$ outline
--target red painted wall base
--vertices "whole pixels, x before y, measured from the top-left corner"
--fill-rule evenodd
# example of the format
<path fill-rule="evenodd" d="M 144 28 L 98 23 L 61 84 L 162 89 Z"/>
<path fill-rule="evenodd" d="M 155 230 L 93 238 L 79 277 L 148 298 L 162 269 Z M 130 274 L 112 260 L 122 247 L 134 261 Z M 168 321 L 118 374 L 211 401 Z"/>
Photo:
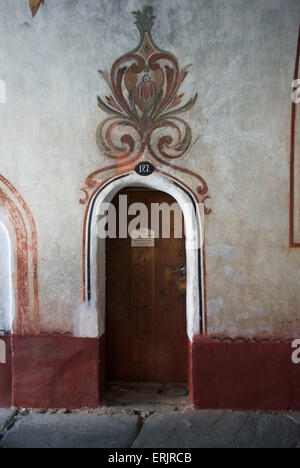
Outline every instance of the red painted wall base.
<path fill-rule="evenodd" d="M 215 408 L 249 410 L 300 410 L 300 365 L 293 364 L 291 358 L 293 350 L 290 343 L 268 343 L 220 342 L 208 337 L 195 337 L 194 341 L 190 346 L 190 360 L 191 366 L 190 375 L 192 391 L 191 396 L 193 406 L 198 409 L 206 409 Z"/>
<path fill-rule="evenodd" d="M 6 408 L 11 406 L 12 382 L 12 373 L 11 350 L 11 336 L 5 337 L 0 336 L 1 341 L 5 342 L 6 348 L 6 363 L 0 363 L 0 408 Z"/>
<path fill-rule="evenodd" d="M 197 336 L 190 345 L 190 395 L 192 405 L 198 409 L 218 408 L 246 410 L 300 410 L 300 365 L 293 364 L 291 358 L 293 350 L 290 343 L 223 342 L 207 337 Z M 6 344 L 6 364 L 0 364 L 0 407 L 57 408 L 79 409 L 86 407 L 99 407 L 103 397 L 105 377 L 105 338 L 95 339 L 54 336 L 15 336 L 2 338 Z"/>
<path fill-rule="evenodd" d="M 78 338 L 57 336 L 14 336 L 12 340 L 13 358 L 13 383 L 12 400 L 13 406 L 35 408 L 61 408 L 78 409 L 84 407 L 99 407 L 99 339 Z"/>

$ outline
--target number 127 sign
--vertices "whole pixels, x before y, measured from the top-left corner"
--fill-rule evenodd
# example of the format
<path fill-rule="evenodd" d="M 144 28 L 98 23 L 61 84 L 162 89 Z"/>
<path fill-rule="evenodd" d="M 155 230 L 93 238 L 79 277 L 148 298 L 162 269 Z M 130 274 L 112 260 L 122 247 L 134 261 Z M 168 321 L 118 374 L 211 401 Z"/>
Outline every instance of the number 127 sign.
<path fill-rule="evenodd" d="M 148 176 L 152 174 L 155 170 L 155 168 L 151 163 L 147 162 L 141 162 L 135 167 L 135 171 L 138 175 L 143 176 Z"/>

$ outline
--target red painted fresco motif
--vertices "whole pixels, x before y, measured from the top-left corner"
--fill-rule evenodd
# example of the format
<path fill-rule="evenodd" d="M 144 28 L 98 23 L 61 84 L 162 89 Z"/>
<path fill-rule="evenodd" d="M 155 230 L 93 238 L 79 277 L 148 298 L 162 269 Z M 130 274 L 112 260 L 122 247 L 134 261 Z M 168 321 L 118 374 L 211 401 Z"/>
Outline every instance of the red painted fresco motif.
<path fill-rule="evenodd" d="M 37 235 L 35 223 L 32 215 L 26 203 L 19 193 L 15 188 L 7 179 L 0 175 L 0 205 L 6 214 L 10 225 L 8 227 L 13 245 L 15 268 L 14 288 L 15 292 L 15 318 L 13 328 L 14 333 L 22 335 L 34 335 L 39 333 L 39 310 L 38 287 Z"/>
<path fill-rule="evenodd" d="M 155 43 L 152 37 L 152 29 L 155 18 L 152 7 L 146 7 L 141 11 L 133 12 L 136 20 L 136 24 L 141 36 L 139 45 L 132 51 L 122 56 L 113 63 L 110 74 L 100 69 L 99 74 L 104 78 L 111 92 L 105 99 L 98 96 L 98 106 L 110 116 L 98 126 L 96 138 L 100 152 L 112 160 L 112 164 L 95 171 L 87 177 L 83 191 L 85 196 L 79 203 L 86 204 L 108 176 L 104 174 L 112 170 L 114 175 L 124 173 L 134 169 L 135 165 L 142 160 L 150 160 L 156 168 L 158 166 L 172 169 L 172 174 L 177 172 L 189 177 L 191 188 L 197 195 L 197 200 L 203 203 L 209 198 L 208 187 L 203 177 L 187 168 L 179 166 L 174 162 L 188 152 L 192 142 L 192 131 L 190 125 L 180 116 L 193 107 L 197 99 L 197 94 L 184 101 L 184 94 L 179 90 L 188 73 L 187 68 L 181 69 L 175 56 L 159 48 Z M 210 210 L 206 208 L 207 215 Z"/>
<path fill-rule="evenodd" d="M 29 4 L 32 14 L 33 18 L 36 15 L 39 9 L 42 4 L 44 5 L 45 0 L 29 0 Z"/>

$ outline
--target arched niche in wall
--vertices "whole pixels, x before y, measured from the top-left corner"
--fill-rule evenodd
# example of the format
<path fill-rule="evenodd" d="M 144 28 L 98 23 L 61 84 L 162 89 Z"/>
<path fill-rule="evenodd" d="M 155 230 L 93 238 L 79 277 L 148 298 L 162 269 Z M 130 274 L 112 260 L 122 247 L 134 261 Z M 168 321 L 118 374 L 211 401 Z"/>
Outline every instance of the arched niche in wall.
<path fill-rule="evenodd" d="M 12 259 L 11 244 L 9 234 L 5 226 L 0 219 L 0 335 L 4 332 L 11 331 L 12 327 L 13 317 L 14 313 L 13 308 L 13 298 L 12 275 Z"/>
<path fill-rule="evenodd" d="M 14 186 L 0 174 L 0 218 L 2 225 L 2 230 L 6 231 L 9 241 L 11 252 L 10 258 L 13 258 L 13 263 L 11 267 L 12 279 L 12 287 L 13 295 L 11 299 L 11 304 L 14 304 L 14 317 L 12 325 L 12 330 L 15 334 L 28 335 L 38 334 L 40 330 L 39 315 L 38 283 L 37 268 L 37 238 L 36 229 L 33 217 L 26 203 Z"/>

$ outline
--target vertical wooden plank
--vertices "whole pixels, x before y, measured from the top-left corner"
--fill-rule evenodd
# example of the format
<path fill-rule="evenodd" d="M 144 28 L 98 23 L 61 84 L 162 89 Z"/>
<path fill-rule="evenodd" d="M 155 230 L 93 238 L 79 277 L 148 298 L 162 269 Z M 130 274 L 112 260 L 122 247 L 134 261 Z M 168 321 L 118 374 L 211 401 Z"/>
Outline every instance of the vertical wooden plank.
<path fill-rule="evenodd" d="M 132 354 L 132 363 L 134 380 L 141 381 L 150 381 L 155 380 L 155 276 L 155 248 L 143 247 L 133 247 L 131 250 L 131 298 L 132 314 L 131 318 Z M 149 199 L 151 192 L 144 191 L 132 192 L 130 198 L 131 202 L 137 201 L 149 206 Z"/>
<path fill-rule="evenodd" d="M 171 239 L 164 239 L 160 236 L 157 240 L 156 253 L 156 320 L 157 324 L 156 335 L 156 381 L 187 382 L 188 374 L 188 344 L 186 332 L 186 277 L 177 270 L 186 266 L 185 242 L 184 238 L 174 239 L 174 219 L 172 216 L 171 225 Z M 157 203 L 167 203 L 170 205 L 174 203 L 174 199 L 165 193 L 155 192 L 153 196 Z"/>
<path fill-rule="evenodd" d="M 129 373 L 129 368 L 132 357 L 130 353 L 131 347 L 131 297 L 130 293 L 131 283 L 130 279 L 131 275 L 130 269 L 131 267 L 131 252 L 129 239 L 117 239 L 107 239 L 106 244 L 107 251 L 106 254 L 106 337 L 107 362 L 107 380 L 127 380 L 131 377 Z M 117 195 L 113 201 L 117 208 L 118 202 L 119 195 Z"/>

